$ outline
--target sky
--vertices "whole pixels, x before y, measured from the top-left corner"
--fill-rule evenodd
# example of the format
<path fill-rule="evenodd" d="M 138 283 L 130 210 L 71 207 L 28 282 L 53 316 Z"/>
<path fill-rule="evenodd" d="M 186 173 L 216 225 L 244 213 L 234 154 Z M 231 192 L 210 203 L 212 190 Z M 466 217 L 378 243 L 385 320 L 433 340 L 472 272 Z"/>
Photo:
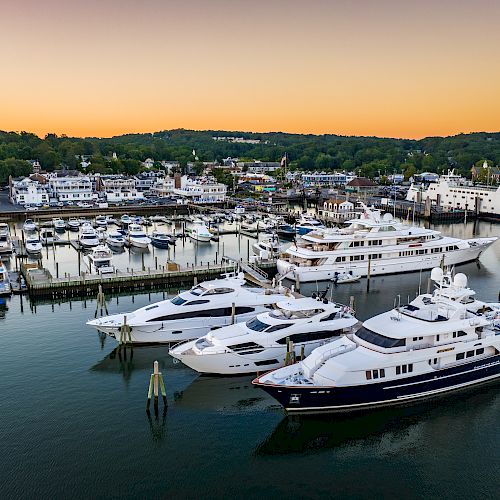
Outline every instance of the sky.
<path fill-rule="evenodd" d="M 0 130 L 7 130 L 103 137 L 125 133 L 150 132 L 175 128 L 308 133 L 418 138 L 426 136 L 500 130 L 500 0 L 82 0 L 0 0 Z"/>

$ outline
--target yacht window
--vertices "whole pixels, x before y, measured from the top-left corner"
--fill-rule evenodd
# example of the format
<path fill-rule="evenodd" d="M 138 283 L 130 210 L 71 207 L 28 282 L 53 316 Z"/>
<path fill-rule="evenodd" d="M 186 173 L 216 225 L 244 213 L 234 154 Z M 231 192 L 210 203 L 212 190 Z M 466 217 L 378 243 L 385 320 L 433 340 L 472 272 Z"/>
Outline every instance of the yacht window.
<path fill-rule="evenodd" d="M 471 351 L 467 351 L 466 356 L 468 358 L 474 356 L 474 352 L 473 350 Z"/>
<path fill-rule="evenodd" d="M 465 358 L 465 353 L 458 353 L 456 356 L 456 360 L 461 360 Z"/>
<path fill-rule="evenodd" d="M 211 295 L 222 294 L 233 293 L 234 291 L 233 289 L 229 288 L 213 288 L 215 289 L 211 289 L 206 292 L 205 295 Z"/>
<path fill-rule="evenodd" d="M 256 361 L 255 364 L 257 366 L 262 366 L 271 365 L 279 363 L 280 362 L 276 359 L 269 359 L 271 360 Z"/>
<path fill-rule="evenodd" d="M 335 319 L 338 318 L 339 314 L 338 312 L 334 312 L 329 315 L 321 319 L 320 322 L 326 321 L 330 321 Z"/>
<path fill-rule="evenodd" d="M 363 327 L 362 327 L 356 332 L 356 336 L 368 342 L 381 347 L 388 348 L 406 346 L 406 339 L 398 339 L 387 337 Z"/>
<path fill-rule="evenodd" d="M 371 380 L 372 376 L 372 375 L 371 371 L 366 371 L 365 374 L 366 374 L 366 378 L 367 380 Z"/>
<path fill-rule="evenodd" d="M 172 297 L 171 302 L 175 305 L 181 305 L 188 301 L 187 300 L 180 297 L 181 296 L 177 296 L 173 298 Z"/>
<path fill-rule="evenodd" d="M 480 348 L 476 350 L 476 355 L 479 355 L 484 354 L 484 348 Z"/>
<path fill-rule="evenodd" d="M 254 331 L 258 331 L 261 332 L 265 330 L 266 328 L 270 326 L 270 325 L 265 323 L 261 321 L 257 318 L 254 318 L 246 322 L 246 326 L 250 329 Z"/>
<path fill-rule="evenodd" d="M 288 323 L 284 324 L 274 325 L 267 329 L 266 332 L 272 332 L 276 331 L 286 328 L 294 324 L 292 323 Z"/>
<path fill-rule="evenodd" d="M 200 286 L 198 286 L 194 288 L 189 292 L 192 294 L 198 296 L 205 292 L 206 290 L 206 289 Z"/>
<path fill-rule="evenodd" d="M 211 302 L 208 300 L 194 300 L 189 302 L 188 302 L 183 305 L 185 306 L 189 306 L 194 305 L 205 304 Z"/>
<path fill-rule="evenodd" d="M 251 354 L 260 352 L 264 350 L 264 347 L 260 345 L 253 342 L 249 342 L 245 343 L 232 345 L 229 345 L 228 348 L 238 353 Z"/>
<path fill-rule="evenodd" d="M 342 334 L 342 330 L 326 330 L 324 331 L 314 331 L 305 333 L 301 333 L 293 334 L 278 340 L 276 342 L 280 344 L 286 344 L 287 339 L 291 341 L 295 344 L 318 341 L 319 340 L 328 339 Z"/>

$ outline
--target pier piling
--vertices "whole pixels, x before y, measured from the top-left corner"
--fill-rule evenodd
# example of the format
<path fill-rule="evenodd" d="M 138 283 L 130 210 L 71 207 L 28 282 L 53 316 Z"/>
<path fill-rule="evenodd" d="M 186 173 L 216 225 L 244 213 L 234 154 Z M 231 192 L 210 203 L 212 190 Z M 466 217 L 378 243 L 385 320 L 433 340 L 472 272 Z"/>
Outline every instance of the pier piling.
<path fill-rule="evenodd" d="M 158 409 L 159 389 L 161 390 L 162 397 L 165 407 L 169 406 L 168 405 L 165 386 L 161 372 L 159 372 L 159 365 L 156 359 L 153 366 L 153 372 L 150 377 L 150 380 L 147 400 L 146 411 L 149 412 L 150 405 L 152 396 L 154 399 L 154 403 L 155 413 Z"/>

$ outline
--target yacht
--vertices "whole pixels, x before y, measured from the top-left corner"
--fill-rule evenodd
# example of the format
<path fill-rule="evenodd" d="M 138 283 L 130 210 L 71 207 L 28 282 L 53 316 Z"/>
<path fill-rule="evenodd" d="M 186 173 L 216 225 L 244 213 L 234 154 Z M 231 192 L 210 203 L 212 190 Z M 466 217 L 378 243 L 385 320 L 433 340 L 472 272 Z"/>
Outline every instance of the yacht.
<path fill-rule="evenodd" d="M 8 224 L 4 223 L 0 223 L 0 253 L 5 254 L 12 253 L 13 249 L 9 228 Z"/>
<path fill-rule="evenodd" d="M 78 241 L 81 247 L 86 248 L 91 248 L 95 247 L 99 245 L 99 238 L 96 232 L 92 226 L 88 223 L 84 223 L 80 228 L 79 232 Z"/>
<path fill-rule="evenodd" d="M 289 347 L 292 343 L 295 356 L 308 355 L 316 348 L 331 340 L 352 332 L 358 322 L 348 307 L 333 303 L 323 298 L 315 297 L 311 298 L 290 299 L 277 303 L 272 311 L 262 313 L 244 323 L 235 324 L 209 333 L 201 338 L 179 344 L 169 351 L 172 356 L 198 372 L 224 375 L 250 373 L 265 371 L 283 366 Z"/>
<path fill-rule="evenodd" d="M 252 249 L 254 253 L 261 258 L 270 259 L 278 257 L 283 249 L 283 246 L 280 242 L 279 238 L 275 232 L 274 234 L 268 237 L 261 240 L 257 241 L 252 245 Z"/>
<path fill-rule="evenodd" d="M 133 223 L 133 221 L 131 217 L 129 215 L 125 214 L 123 215 L 122 215 L 120 219 L 120 223 L 125 226 L 129 226 L 128 225 Z"/>
<path fill-rule="evenodd" d="M 332 279 L 336 273 L 352 272 L 361 276 L 367 276 L 369 265 L 371 275 L 378 275 L 430 269 L 441 264 L 443 258 L 446 265 L 454 265 L 476 260 L 490 245 L 496 241 L 497 237 L 469 239 L 464 240 L 441 235 L 439 231 L 408 225 L 396 220 L 388 212 L 382 215 L 380 211 L 371 209 L 363 205 L 364 212 L 359 219 L 354 219 L 346 222 L 347 228 L 334 228 L 310 232 L 294 242 L 285 252 L 286 256 L 278 259 L 277 266 L 279 274 L 304 282 L 316 281 Z"/>
<path fill-rule="evenodd" d="M 147 236 L 143 230 L 140 225 L 133 223 L 129 225 L 129 229 L 127 237 L 127 240 L 130 246 L 141 248 L 148 248 L 149 244 L 151 243 L 151 239 Z"/>
<path fill-rule="evenodd" d="M 0 260 L 0 296 L 6 296 L 11 294 L 11 287 L 9 275 L 7 270 L 3 263 Z"/>
<path fill-rule="evenodd" d="M 210 242 L 212 238 L 212 235 L 209 230 L 205 224 L 201 222 L 196 222 L 192 228 L 188 230 L 190 237 L 194 240 L 200 242 Z"/>
<path fill-rule="evenodd" d="M 42 244 L 38 236 L 34 234 L 30 234 L 32 235 L 27 235 L 25 244 L 26 252 L 29 254 L 33 255 L 41 253 L 42 249 Z"/>
<path fill-rule="evenodd" d="M 163 233 L 159 231 L 153 231 L 151 239 L 152 243 L 152 245 L 158 248 L 168 248 L 170 241 L 171 237 L 165 233 Z"/>
<path fill-rule="evenodd" d="M 431 278 L 438 285 L 433 294 L 421 294 L 413 301 L 368 319 L 357 332 L 315 349 L 307 358 L 295 364 L 270 372 L 255 379 L 253 383 L 261 387 L 278 401 L 289 411 L 317 412 L 324 411 L 346 411 L 408 402 L 440 395 L 451 391 L 500 378 L 500 304 L 489 304 L 475 299 L 473 290 L 467 288 L 467 277 L 459 272 L 451 281 L 439 267 L 431 271 Z"/>
<path fill-rule="evenodd" d="M 107 233 L 106 239 L 106 243 L 111 247 L 116 248 L 122 248 L 125 244 L 125 239 L 123 235 L 117 231 L 115 231 Z"/>
<path fill-rule="evenodd" d="M 279 223 L 276 230 L 278 235 L 282 238 L 288 240 L 294 240 L 296 236 L 296 229 L 295 225 L 293 225 L 286 223 Z"/>
<path fill-rule="evenodd" d="M 295 227 L 297 235 L 303 235 L 315 230 L 321 229 L 325 228 L 323 224 L 312 216 L 308 214 L 304 213 L 297 222 Z"/>
<path fill-rule="evenodd" d="M 42 244 L 46 246 L 54 244 L 60 240 L 60 238 L 55 232 L 53 228 L 45 227 L 40 230 L 40 240 Z"/>
<path fill-rule="evenodd" d="M 59 218 L 54 218 L 53 220 L 52 218 L 53 226 L 56 232 L 64 232 L 66 229 L 66 225 L 63 219 Z"/>
<path fill-rule="evenodd" d="M 89 321 L 87 324 L 119 340 L 120 336 L 120 329 L 123 325 L 126 317 L 127 323 L 131 328 L 132 343 L 154 343 L 177 342 L 184 340 L 198 338 L 213 330 L 232 323 L 246 321 L 275 303 L 286 299 L 289 291 L 285 288 L 267 289 L 246 287 L 242 274 L 237 276 L 227 276 L 220 279 L 203 282 L 187 291 L 183 292 L 171 299 L 155 303 L 129 313 L 122 313 Z M 235 305 L 233 314 L 232 304 Z"/>
<path fill-rule="evenodd" d="M 113 273 L 114 271 L 114 267 L 112 264 L 112 259 L 113 255 L 110 249 L 105 245 L 99 245 L 94 247 L 90 253 L 83 258 L 86 262 L 90 273 L 93 274 L 100 274 L 98 275 Z"/>
<path fill-rule="evenodd" d="M 23 224 L 23 231 L 26 233 L 30 233 L 36 231 L 37 227 L 35 223 L 32 219 L 26 219 L 24 223 Z"/>
<path fill-rule="evenodd" d="M 68 229 L 72 231 L 78 231 L 80 227 L 81 223 L 79 219 L 75 218 L 70 218 L 68 221 Z"/>
<path fill-rule="evenodd" d="M 98 216 L 97 216 L 95 220 L 96 226 L 100 227 L 107 228 L 108 222 L 106 216 L 102 215 Z"/>

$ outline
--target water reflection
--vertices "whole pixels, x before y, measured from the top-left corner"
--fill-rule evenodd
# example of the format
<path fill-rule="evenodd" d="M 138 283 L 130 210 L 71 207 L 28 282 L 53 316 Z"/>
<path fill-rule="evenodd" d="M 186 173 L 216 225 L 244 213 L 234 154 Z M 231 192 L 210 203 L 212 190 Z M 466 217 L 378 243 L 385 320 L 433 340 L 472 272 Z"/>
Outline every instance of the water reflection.
<path fill-rule="evenodd" d="M 442 398 L 401 407 L 395 407 L 348 414 L 300 415 L 289 415 L 283 418 L 271 434 L 255 450 L 255 455 L 280 455 L 294 453 L 309 453 L 336 448 L 354 449 L 359 445 L 369 444 L 377 448 L 378 452 L 388 454 L 398 453 L 410 448 L 424 440 L 432 447 L 451 444 L 460 430 L 467 432 L 467 428 L 481 428 L 481 422 L 489 423 L 496 420 L 500 407 L 500 381 Z"/>

